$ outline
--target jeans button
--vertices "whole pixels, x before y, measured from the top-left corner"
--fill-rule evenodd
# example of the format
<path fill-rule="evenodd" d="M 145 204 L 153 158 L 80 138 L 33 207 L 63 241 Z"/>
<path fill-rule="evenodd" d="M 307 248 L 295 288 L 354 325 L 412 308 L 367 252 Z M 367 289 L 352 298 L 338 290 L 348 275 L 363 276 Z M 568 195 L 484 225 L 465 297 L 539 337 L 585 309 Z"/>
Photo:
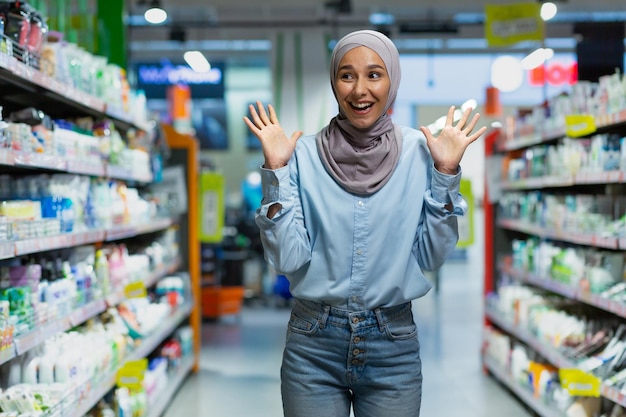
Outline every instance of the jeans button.
<path fill-rule="evenodd" d="M 359 343 L 361 340 L 361 338 L 357 336 L 358 337 L 355 337 L 353 341 L 355 342 L 353 343 Z"/>
<path fill-rule="evenodd" d="M 353 317 L 352 320 L 353 323 L 356 324 L 359 322 L 359 318 L 357 317 Z"/>
<path fill-rule="evenodd" d="M 352 353 L 356 356 L 357 355 L 361 352 L 360 351 L 359 349 L 354 349 Z"/>

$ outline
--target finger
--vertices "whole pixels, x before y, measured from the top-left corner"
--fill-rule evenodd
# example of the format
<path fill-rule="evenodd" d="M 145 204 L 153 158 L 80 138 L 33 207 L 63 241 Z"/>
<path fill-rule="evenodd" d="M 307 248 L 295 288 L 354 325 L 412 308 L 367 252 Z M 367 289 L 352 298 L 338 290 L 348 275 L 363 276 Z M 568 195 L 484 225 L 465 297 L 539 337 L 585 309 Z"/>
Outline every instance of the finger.
<path fill-rule="evenodd" d="M 451 106 L 448 111 L 446 121 L 445 126 L 452 126 L 453 120 L 454 120 L 455 106 Z"/>
<path fill-rule="evenodd" d="M 249 106 L 250 112 L 252 119 L 257 127 L 262 127 L 263 125 L 262 121 L 261 121 L 254 105 L 250 104 Z"/>
<path fill-rule="evenodd" d="M 471 134 L 470 133 L 475 127 L 480 117 L 480 114 L 476 113 L 470 122 L 470 124 L 462 131 L 467 135 Z"/>
<path fill-rule="evenodd" d="M 253 134 L 258 137 L 260 132 L 260 130 L 257 126 L 257 125 L 252 122 L 248 117 L 244 116 L 244 121 Z"/>
<path fill-rule="evenodd" d="M 422 133 L 423 133 L 427 140 L 427 142 L 430 142 L 434 140 L 431 130 L 424 126 L 420 126 L 420 129 Z"/>
<path fill-rule="evenodd" d="M 268 106 L 270 117 L 270 122 L 274 124 L 279 124 L 278 122 L 278 118 L 274 108 L 271 104 L 268 104 Z"/>
<path fill-rule="evenodd" d="M 487 129 L 487 127 L 486 126 L 482 126 L 477 132 L 472 135 L 468 137 L 468 144 L 470 144 L 480 137 Z"/>
<path fill-rule="evenodd" d="M 299 138 L 303 135 L 303 132 L 301 131 L 297 131 L 292 134 L 291 139 L 292 142 L 297 142 Z"/>
<path fill-rule="evenodd" d="M 457 124 L 456 127 L 460 130 L 462 130 L 466 124 L 470 114 L 473 109 L 471 108 L 467 108 L 463 113 L 461 118 Z"/>
<path fill-rule="evenodd" d="M 257 101 L 257 105 L 259 109 L 259 116 L 262 122 L 266 125 L 271 123 L 263 105 L 260 101 Z"/>

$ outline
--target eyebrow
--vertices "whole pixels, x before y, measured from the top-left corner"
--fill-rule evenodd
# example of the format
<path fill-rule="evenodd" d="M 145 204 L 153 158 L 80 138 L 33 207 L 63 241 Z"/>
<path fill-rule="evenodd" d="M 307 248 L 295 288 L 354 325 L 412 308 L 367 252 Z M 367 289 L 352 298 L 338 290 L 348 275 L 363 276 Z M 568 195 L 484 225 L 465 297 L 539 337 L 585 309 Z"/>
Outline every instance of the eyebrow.
<path fill-rule="evenodd" d="M 384 67 L 378 64 L 370 64 L 372 65 L 368 65 L 368 69 L 380 69 L 384 70 Z M 350 70 L 355 68 L 351 65 L 345 65 L 338 68 L 338 71 L 345 70 Z"/>

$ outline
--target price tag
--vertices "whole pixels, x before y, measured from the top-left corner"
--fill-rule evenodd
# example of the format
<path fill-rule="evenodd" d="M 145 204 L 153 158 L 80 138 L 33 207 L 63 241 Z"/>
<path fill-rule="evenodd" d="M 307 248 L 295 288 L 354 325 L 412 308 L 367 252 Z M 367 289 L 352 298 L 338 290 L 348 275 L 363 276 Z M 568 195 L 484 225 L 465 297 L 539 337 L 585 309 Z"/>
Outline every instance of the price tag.
<path fill-rule="evenodd" d="M 147 292 L 144 281 L 138 281 L 127 285 L 124 290 L 125 295 L 127 299 L 134 298 L 143 298 L 147 296 Z"/>
<path fill-rule="evenodd" d="M 566 135 L 573 138 L 585 136 L 595 132 L 597 130 L 596 125 L 595 118 L 591 115 L 568 115 L 565 117 L 566 125 Z"/>
<path fill-rule="evenodd" d="M 601 380 L 598 378 L 579 369 L 559 369 L 559 376 L 562 387 L 568 391 L 571 396 L 599 397 L 601 393 Z"/>
<path fill-rule="evenodd" d="M 118 371 L 116 375 L 116 385 L 119 387 L 125 387 L 132 391 L 138 391 L 142 389 L 142 385 L 144 378 L 145 372 L 148 366 L 148 359 L 142 359 L 135 361 L 130 361 L 124 364 Z"/>

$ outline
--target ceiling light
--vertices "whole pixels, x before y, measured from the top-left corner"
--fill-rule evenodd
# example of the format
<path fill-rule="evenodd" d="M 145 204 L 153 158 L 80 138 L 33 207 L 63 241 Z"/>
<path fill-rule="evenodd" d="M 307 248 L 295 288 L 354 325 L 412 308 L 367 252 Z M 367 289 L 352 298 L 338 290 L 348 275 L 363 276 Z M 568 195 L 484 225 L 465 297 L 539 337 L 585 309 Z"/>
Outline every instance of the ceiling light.
<path fill-rule="evenodd" d="M 161 24 L 167 20 L 167 14 L 165 10 L 160 7 L 159 1 L 153 1 L 148 8 L 144 14 L 144 17 L 146 21 L 152 24 Z"/>
<path fill-rule="evenodd" d="M 527 56 L 521 61 L 522 68 L 526 70 L 530 70 L 538 67 L 544 64 L 544 62 L 548 60 L 554 56 L 554 51 L 550 48 L 538 48 Z"/>
<path fill-rule="evenodd" d="M 492 64 L 491 71 L 491 85 L 503 92 L 511 92 L 516 90 L 523 84 L 523 70 L 518 59 L 511 56 L 501 56 L 496 58 Z"/>
<path fill-rule="evenodd" d="M 209 72 L 211 68 L 210 64 L 202 52 L 195 50 L 197 51 L 188 51 L 184 53 L 184 59 L 187 63 L 194 71 L 199 72 Z"/>
<path fill-rule="evenodd" d="M 542 4 L 540 12 L 541 18 L 545 21 L 546 21 L 550 20 L 556 16 L 557 12 L 557 7 L 555 3 L 550 2 L 546 2 Z"/>

